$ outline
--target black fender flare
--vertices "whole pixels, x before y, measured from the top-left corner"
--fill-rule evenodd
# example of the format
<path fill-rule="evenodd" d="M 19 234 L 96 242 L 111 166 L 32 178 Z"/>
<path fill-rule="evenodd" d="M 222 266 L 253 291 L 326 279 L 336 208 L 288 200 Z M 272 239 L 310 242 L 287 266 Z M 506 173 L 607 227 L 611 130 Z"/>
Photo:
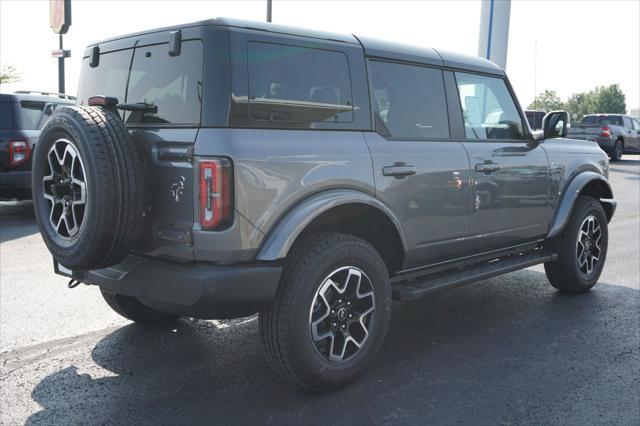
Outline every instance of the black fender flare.
<path fill-rule="evenodd" d="M 613 199 L 613 194 L 610 183 L 603 175 L 590 171 L 584 171 L 575 176 L 567 185 L 561 200 L 557 208 L 552 224 L 546 238 L 553 238 L 560 234 L 568 221 L 570 215 L 574 204 L 578 196 L 585 187 L 590 183 L 594 181 L 600 181 L 605 189 L 605 196 L 600 197 L 600 202 L 607 206 L 609 221 L 615 212 L 616 203 Z"/>
<path fill-rule="evenodd" d="M 285 258 L 296 239 L 312 221 L 324 213 L 338 206 L 349 204 L 362 204 L 376 208 L 385 214 L 394 224 L 403 245 L 403 249 L 407 252 L 407 243 L 399 221 L 392 211 L 380 201 L 372 196 L 359 191 L 348 189 L 335 189 L 321 192 L 306 198 L 285 214 L 269 232 L 257 256 L 257 261 L 274 261 Z"/>

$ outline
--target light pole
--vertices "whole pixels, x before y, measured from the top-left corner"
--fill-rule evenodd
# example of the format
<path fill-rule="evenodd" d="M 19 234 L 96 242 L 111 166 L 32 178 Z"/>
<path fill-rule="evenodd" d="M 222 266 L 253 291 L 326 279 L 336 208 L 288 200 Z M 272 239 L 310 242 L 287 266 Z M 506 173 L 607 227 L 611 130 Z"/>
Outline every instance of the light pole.
<path fill-rule="evenodd" d="M 534 89 L 534 99 L 533 103 L 534 107 L 534 110 L 537 110 L 537 45 L 538 41 L 534 39 L 534 77 L 533 81 Z"/>
<path fill-rule="evenodd" d="M 272 22 L 272 0 L 267 0 L 267 22 Z"/>

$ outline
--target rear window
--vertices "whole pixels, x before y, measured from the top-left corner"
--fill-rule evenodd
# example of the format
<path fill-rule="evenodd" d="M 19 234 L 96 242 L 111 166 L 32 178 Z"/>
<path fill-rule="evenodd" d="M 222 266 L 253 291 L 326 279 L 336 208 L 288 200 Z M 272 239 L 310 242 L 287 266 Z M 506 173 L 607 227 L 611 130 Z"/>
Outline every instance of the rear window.
<path fill-rule="evenodd" d="M 203 50 L 202 42 L 198 40 L 189 40 L 182 43 L 180 56 L 170 56 L 168 52 L 168 44 L 136 47 L 132 62 L 132 49 L 101 54 L 98 67 L 90 68 L 88 58 L 84 59 L 78 99 L 79 104 L 86 105 L 90 96 L 103 95 L 115 97 L 122 103 L 145 103 L 157 106 L 157 113 L 126 112 L 123 118 L 127 124 L 165 124 L 196 125 L 200 123 L 202 96 Z"/>
<path fill-rule="evenodd" d="M 286 45 L 257 42 L 250 42 L 248 46 L 249 99 L 244 99 L 234 96 L 233 103 L 243 103 L 248 102 L 250 119 L 259 121 L 288 123 L 300 123 L 329 122 L 344 123 L 353 121 L 354 110 L 347 56 L 343 53 L 335 51 Z"/>
<path fill-rule="evenodd" d="M 128 72 L 131 62 L 132 49 L 119 51 L 100 54 L 99 64 L 96 68 L 89 67 L 89 58 L 84 58 L 82 66 L 82 70 L 78 95 L 78 105 L 88 105 L 88 99 L 92 96 L 103 95 L 117 98 L 119 102 L 124 102 Z"/>
<path fill-rule="evenodd" d="M 623 125 L 622 121 L 622 117 L 618 116 L 613 116 L 602 115 L 598 116 L 585 116 L 583 119 L 582 124 L 605 125 L 617 125 L 621 126 Z"/>
<path fill-rule="evenodd" d="M 199 40 L 183 41 L 180 55 L 171 57 L 168 53 L 168 44 L 136 48 L 131 70 L 126 103 L 137 103 L 141 102 L 157 106 L 157 113 L 127 113 L 125 119 L 126 124 L 136 123 L 145 124 L 200 124 L 200 119 L 202 95 L 203 55 L 203 44 Z"/>
<path fill-rule="evenodd" d="M 13 112 L 14 104 L 7 102 L 0 102 L 0 130 L 13 130 L 14 123 L 13 116 Z"/>
<path fill-rule="evenodd" d="M 28 101 L 21 101 L 17 110 L 17 128 L 21 130 L 38 130 L 43 123 L 42 117 L 45 104 L 44 102 Z"/>

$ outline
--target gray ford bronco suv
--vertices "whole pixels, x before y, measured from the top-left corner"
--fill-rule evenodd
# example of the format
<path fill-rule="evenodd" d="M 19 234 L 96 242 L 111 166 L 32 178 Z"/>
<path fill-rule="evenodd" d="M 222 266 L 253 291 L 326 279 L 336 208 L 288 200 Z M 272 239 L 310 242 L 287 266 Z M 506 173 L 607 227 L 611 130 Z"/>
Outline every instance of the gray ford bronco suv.
<path fill-rule="evenodd" d="M 109 306 L 128 319 L 147 324 L 173 322 L 181 316 L 224 319 L 259 313 L 259 329 L 269 364 L 286 379 L 312 390 L 330 390 L 346 385 L 367 369 L 382 346 L 390 319 L 392 300 L 409 301 L 449 288 L 543 263 L 551 284 L 560 291 L 585 292 L 597 283 L 607 252 L 607 227 L 616 207 L 608 180 L 608 157 L 594 142 L 565 139 L 570 120 L 566 111 L 547 113 L 542 131 L 532 132 L 503 70 L 488 61 L 427 48 L 409 47 L 365 38 L 226 19 L 215 19 L 137 33 L 94 43 L 85 50 L 76 106 L 57 109 L 42 131 L 34 157 L 33 196 L 39 229 L 53 257 L 55 271 L 70 278 L 70 286 L 82 283 L 98 286 Z"/>

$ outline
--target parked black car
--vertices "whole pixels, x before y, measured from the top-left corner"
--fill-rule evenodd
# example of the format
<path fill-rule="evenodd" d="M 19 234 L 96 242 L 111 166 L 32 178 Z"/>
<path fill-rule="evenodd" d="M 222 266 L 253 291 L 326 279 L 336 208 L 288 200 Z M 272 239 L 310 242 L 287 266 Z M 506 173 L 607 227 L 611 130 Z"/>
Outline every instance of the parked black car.
<path fill-rule="evenodd" d="M 13 94 L 0 94 L 0 199 L 31 199 L 31 180 L 32 152 L 40 134 L 40 129 L 59 105 L 75 105 L 75 97 L 61 94 L 44 92 L 19 91 Z"/>
<path fill-rule="evenodd" d="M 640 154 L 640 120 L 629 116 L 617 114 L 594 114 L 584 116 L 581 124 L 573 124 L 569 131 L 569 137 L 573 139 L 589 140 L 597 142 L 602 149 L 608 154 L 612 160 L 616 161 L 621 159 L 623 154 Z"/>
<path fill-rule="evenodd" d="M 608 179 L 608 156 L 595 143 L 566 139 L 568 112 L 552 112 L 545 117 L 542 131 L 531 131 L 504 70 L 487 60 L 423 47 L 412 47 L 350 35 L 333 34 L 255 22 L 217 19 L 118 37 L 93 44 L 84 52 L 77 106 L 58 109 L 44 127 L 34 158 L 33 193 L 38 227 L 53 257 L 56 273 L 99 288 L 109 306 L 125 317 L 141 323 L 172 322 L 182 316 L 201 318 L 230 318 L 259 313 L 259 328 L 267 360 L 282 377 L 313 390 L 327 390 L 346 385 L 370 367 L 386 336 L 393 300 L 410 301 L 439 291 L 543 263 L 551 285 L 563 292 L 586 292 L 597 283 L 607 254 L 607 226 L 616 206 Z"/>

